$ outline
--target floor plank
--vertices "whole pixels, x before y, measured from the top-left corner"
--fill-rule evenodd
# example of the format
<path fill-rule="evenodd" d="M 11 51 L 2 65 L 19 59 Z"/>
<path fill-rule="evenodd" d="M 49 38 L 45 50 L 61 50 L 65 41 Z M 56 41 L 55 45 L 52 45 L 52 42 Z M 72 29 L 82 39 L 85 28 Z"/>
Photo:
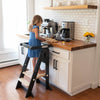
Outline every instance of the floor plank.
<path fill-rule="evenodd" d="M 17 89 L 17 90 L 15 89 L 17 81 L 18 81 L 18 78 L 21 70 L 21 66 L 19 65 L 15 65 L 17 66 L 13 66 L 6 68 L 4 68 L 0 69 L 0 100 L 100 100 L 100 88 L 98 88 L 94 90 L 90 89 L 79 94 L 72 97 L 67 94 L 66 94 L 63 92 L 53 87 L 51 88 L 54 90 L 50 91 L 45 89 L 45 87 L 39 84 L 35 85 L 35 87 L 34 87 L 32 92 L 34 93 L 35 98 L 30 97 L 26 99 L 25 96 L 25 91 L 21 89 Z"/>

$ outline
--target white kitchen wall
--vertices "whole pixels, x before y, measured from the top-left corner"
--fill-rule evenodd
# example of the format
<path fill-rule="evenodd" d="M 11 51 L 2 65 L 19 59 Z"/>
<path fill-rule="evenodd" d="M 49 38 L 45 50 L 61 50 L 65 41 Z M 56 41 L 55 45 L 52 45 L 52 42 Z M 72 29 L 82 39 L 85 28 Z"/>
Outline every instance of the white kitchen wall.
<path fill-rule="evenodd" d="M 94 73 L 94 77 L 93 84 L 94 84 L 93 88 L 95 88 L 97 85 L 99 83 L 99 88 L 100 86 L 100 0 L 98 0 L 98 7 L 99 5 L 98 11 L 97 24 L 97 30 L 96 41 L 97 43 L 96 52 L 95 65 L 94 72 L 93 75 Z M 98 81 L 99 78 L 99 82 Z"/>
<path fill-rule="evenodd" d="M 95 33 L 96 35 L 96 27 L 97 13 L 97 9 L 93 9 L 79 10 L 45 10 L 44 7 L 48 7 L 50 4 L 50 0 L 35 0 L 35 14 L 39 14 L 40 15 L 44 18 L 46 18 L 55 19 L 53 20 L 59 22 L 60 25 L 62 21 L 74 21 L 76 23 L 75 26 L 76 27 L 75 30 L 75 39 L 85 40 L 84 39 L 83 34 L 88 31 L 91 32 Z M 87 0 L 88 2 L 88 4 L 97 5 L 97 0 Z M 54 5 L 56 5 L 58 1 L 62 2 L 64 1 L 64 5 L 66 2 L 66 5 L 68 0 L 58 0 L 54 0 Z M 76 4 L 80 4 L 80 0 L 73 0 L 76 1 Z"/>

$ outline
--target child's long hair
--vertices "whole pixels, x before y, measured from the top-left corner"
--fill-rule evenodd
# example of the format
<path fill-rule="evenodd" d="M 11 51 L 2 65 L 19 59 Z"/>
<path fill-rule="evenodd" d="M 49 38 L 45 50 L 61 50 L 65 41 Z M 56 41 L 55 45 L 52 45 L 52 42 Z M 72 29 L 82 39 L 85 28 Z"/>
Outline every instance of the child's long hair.
<path fill-rule="evenodd" d="M 31 32 L 32 31 L 32 27 L 35 25 L 36 25 L 41 22 L 43 22 L 43 20 L 41 16 L 37 15 L 35 15 L 32 20 L 31 24 L 29 26 L 29 31 Z"/>

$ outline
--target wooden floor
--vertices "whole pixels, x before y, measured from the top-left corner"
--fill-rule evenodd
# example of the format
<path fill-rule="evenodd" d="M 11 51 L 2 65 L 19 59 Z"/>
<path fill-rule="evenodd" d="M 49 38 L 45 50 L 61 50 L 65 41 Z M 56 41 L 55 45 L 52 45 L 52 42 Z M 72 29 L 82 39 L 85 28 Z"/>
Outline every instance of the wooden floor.
<path fill-rule="evenodd" d="M 94 90 L 90 89 L 77 95 L 72 97 L 53 87 L 52 88 L 53 90 L 51 91 L 47 90 L 41 85 L 37 85 L 33 88 L 33 92 L 35 96 L 35 98 L 30 97 L 26 99 L 25 96 L 25 91 L 24 91 L 21 89 L 16 90 L 15 88 L 16 86 L 17 80 L 21 70 L 21 68 L 18 64 L 17 66 L 14 66 L 6 68 L 0 69 L 0 100 L 100 100 L 100 88 L 98 88 Z"/>

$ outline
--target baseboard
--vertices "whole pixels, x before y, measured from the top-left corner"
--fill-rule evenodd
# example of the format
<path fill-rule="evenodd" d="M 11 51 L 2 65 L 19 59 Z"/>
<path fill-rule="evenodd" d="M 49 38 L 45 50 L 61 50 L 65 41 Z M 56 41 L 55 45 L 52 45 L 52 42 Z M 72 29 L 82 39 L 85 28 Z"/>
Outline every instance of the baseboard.
<path fill-rule="evenodd" d="M 0 64 L 6 62 L 14 60 L 19 59 L 18 54 L 18 52 L 6 50 L 2 51 L 0 51 Z"/>
<path fill-rule="evenodd" d="M 50 82 L 50 84 L 57 88 L 65 93 L 66 93 L 71 96 L 73 96 L 86 90 L 90 88 L 91 88 L 91 84 L 85 84 L 74 88 L 72 91 L 67 91 L 69 90 L 64 91 Z"/>
<path fill-rule="evenodd" d="M 91 84 L 91 88 L 94 89 L 98 87 L 99 85 L 100 87 L 100 82 L 97 81 Z"/>
<path fill-rule="evenodd" d="M 76 87 L 70 92 L 68 90 L 68 94 L 72 96 L 73 96 L 86 90 L 90 88 L 91 88 L 91 84 L 87 83 L 89 84 L 86 84 Z"/>
<path fill-rule="evenodd" d="M 0 68 L 9 67 L 10 66 L 19 64 L 18 60 L 15 61 L 3 63 L 0 64 Z"/>
<path fill-rule="evenodd" d="M 99 88 L 100 86 L 100 80 L 99 82 Z"/>

